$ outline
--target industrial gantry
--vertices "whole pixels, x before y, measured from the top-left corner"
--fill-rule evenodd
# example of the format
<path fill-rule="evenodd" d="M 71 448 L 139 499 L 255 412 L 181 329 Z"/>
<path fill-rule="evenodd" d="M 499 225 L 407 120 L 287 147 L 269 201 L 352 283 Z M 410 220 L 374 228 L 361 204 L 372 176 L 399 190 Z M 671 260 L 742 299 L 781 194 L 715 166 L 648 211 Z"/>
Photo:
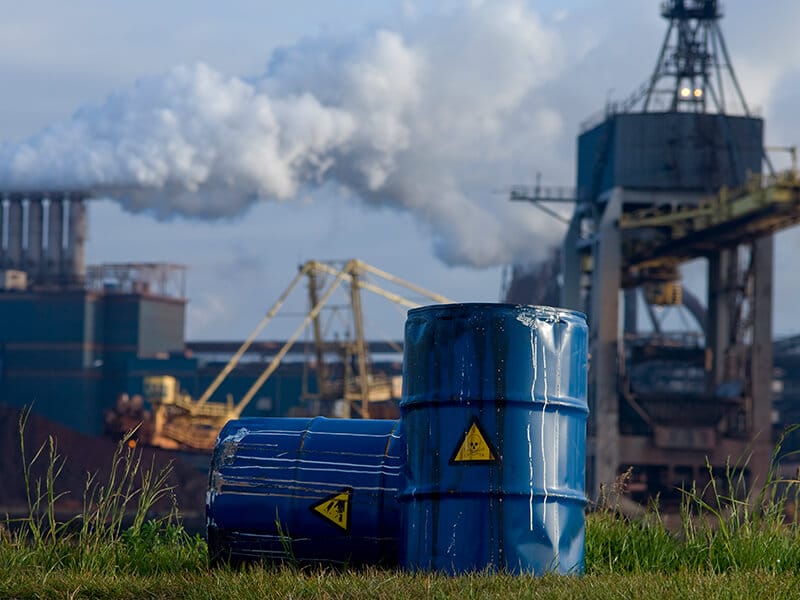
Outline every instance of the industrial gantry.
<path fill-rule="evenodd" d="M 589 489 L 595 492 L 632 466 L 635 484 L 645 497 L 664 493 L 709 477 L 706 460 L 714 472 L 737 462 L 754 486 L 765 480 L 771 452 L 773 233 L 800 221 L 797 174 L 761 176 L 762 163 L 769 165 L 763 142 L 763 120 L 751 114 L 736 78 L 719 25 L 721 11 L 716 0 L 672 0 L 661 4 L 662 16 L 670 22 L 653 75 L 642 88 L 624 102 L 608 105 L 601 118 L 585 125 L 579 135 L 576 204 L 562 250 L 561 305 L 586 312 L 590 322 L 589 425 L 588 464 Z M 697 335 L 681 336 L 662 331 L 653 306 L 684 304 L 697 319 Z M 697 258 L 707 260 L 707 300 L 705 307 L 681 287 L 680 264 Z"/>

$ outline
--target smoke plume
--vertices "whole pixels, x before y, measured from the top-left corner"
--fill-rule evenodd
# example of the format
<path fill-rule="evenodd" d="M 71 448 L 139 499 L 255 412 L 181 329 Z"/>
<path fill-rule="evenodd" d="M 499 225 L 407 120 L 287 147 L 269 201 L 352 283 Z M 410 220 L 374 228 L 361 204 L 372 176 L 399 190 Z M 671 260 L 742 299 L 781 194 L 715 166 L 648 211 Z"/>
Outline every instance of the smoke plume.
<path fill-rule="evenodd" d="M 513 182 L 499 180 L 499 167 L 525 144 L 545 148 L 561 133 L 558 112 L 537 102 L 536 91 L 558 73 L 565 52 L 556 33 L 521 0 L 470 2 L 450 12 L 410 16 L 399 25 L 372 30 L 354 38 L 318 37 L 275 51 L 264 74 L 256 78 L 229 77 L 203 64 L 176 67 L 162 76 L 146 78 L 19 143 L 0 145 L 0 188 L 80 188 L 118 200 L 128 211 L 147 212 L 162 220 L 177 216 L 210 219 L 239 215 L 258 200 L 285 201 L 325 184 L 338 184 L 369 205 L 410 211 L 430 230 L 438 256 L 448 264 L 484 266 L 508 263 L 557 238 L 550 221 L 531 208 L 514 205 L 491 190 Z"/>

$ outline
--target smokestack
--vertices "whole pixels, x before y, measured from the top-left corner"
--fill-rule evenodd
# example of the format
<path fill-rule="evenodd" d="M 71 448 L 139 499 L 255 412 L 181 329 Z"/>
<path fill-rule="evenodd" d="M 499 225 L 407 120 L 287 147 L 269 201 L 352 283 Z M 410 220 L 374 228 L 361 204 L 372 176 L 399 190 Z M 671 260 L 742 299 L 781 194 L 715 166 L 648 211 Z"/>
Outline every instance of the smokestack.
<path fill-rule="evenodd" d="M 84 245 L 87 235 L 86 209 L 84 197 L 74 196 L 69 203 L 68 237 L 66 241 L 64 273 L 68 274 L 70 282 L 79 282 L 83 280 L 85 274 L 84 251 Z"/>
<path fill-rule="evenodd" d="M 0 198 L 0 269 L 5 269 L 6 257 L 4 227 L 6 207 L 8 203 L 8 194 L 3 194 Z"/>
<path fill-rule="evenodd" d="M 6 268 L 18 270 L 22 268 L 23 215 L 22 197 L 18 196 L 11 196 L 9 201 L 8 210 L 8 241 L 6 253 Z"/>
<path fill-rule="evenodd" d="M 63 204 L 61 198 L 50 198 L 48 214 L 48 231 L 46 257 L 46 269 L 47 275 L 46 279 L 50 281 L 59 281 L 62 275 L 63 233 Z"/>
<path fill-rule="evenodd" d="M 29 278 L 37 282 L 40 277 L 42 269 L 43 237 L 43 213 L 42 196 L 37 197 L 29 197 L 28 202 L 27 220 L 28 230 L 27 243 L 25 253 L 25 265 Z"/>

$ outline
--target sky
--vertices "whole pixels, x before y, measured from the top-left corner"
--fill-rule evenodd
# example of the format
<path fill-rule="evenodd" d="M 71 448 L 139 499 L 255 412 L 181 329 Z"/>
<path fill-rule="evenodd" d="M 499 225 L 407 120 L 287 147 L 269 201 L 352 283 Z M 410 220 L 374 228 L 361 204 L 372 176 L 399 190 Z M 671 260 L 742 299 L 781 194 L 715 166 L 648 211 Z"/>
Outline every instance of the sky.
<path fill-rule="evenodd" d="M 581 122 L 602 109 L 607 100 L 624 98 L 650 76 L 665 29 L 656 1 L 633 0 L 349 1 L 210 1 L 136 2 L 30 0 L 5 3 L 0 31 L 0 181 L 11 184 L 102 188 L 107 199 L 90 202 L 87 262 L 166 262 L 187 264 L 187 339 L 244 339 L 306 260 L 360 259 L 458 301 L 499 301 L 505 264 L 537 261 L 563 237 L 562 225 L 532 207 L 507 201 L 509 185 L 533 182 L 538 171 L 547 185 L 574 185 L 575 141 Z M 800 47 L 794 40 L 800 8 L 793 0 L 771 0 L 768 13 L 745 0 L 727 0 L 722 28 L 748 103 L 765 119 L 768 145 L 787 145 L 799 141 Z M 800 333 L 800 317 L 794 306 L 800 280 L 791 260 L 800 246 L 800 232 L 788 231 L 777 238 L 774 323 L 777 334 Z M 400 339 L 405 311 L 370 298 L 365 311 L 369 337 Z M 299 293 L 263 337 L 285 338 L 297 325 L 306 300 Z M 752 35 L 755 21 L 766 35 Z"/>

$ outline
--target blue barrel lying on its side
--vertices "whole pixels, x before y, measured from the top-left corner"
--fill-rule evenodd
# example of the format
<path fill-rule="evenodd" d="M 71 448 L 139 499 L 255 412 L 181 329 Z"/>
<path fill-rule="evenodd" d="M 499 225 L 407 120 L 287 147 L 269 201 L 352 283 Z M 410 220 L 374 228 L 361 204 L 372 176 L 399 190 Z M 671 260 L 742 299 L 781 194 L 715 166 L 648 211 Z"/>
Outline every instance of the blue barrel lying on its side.
<path fill-rule="evenodd" d="M 309 561 L 336 564 L 397 564 L 400 519 L 397 498 L 405 455 L 404 441 L 399 432 L 399 422 L 390 420 L 348 420 L 311 418 L 253 418 L 230 421 L 220 432 L 212 457 L 206 506 L 209 555 L 212 563 L 258 559 Z"/>
<path fill-rule="evenodd" d="M 400 496 L 403 525 L 400 563 L 408 569 L 460 573 L 488 569 L 538 574 L 546 572 L 581 573 L 584 565 L 585 442 L 588 408 L 586 399 L 587 327 L 582 313 L 545 307 L 492 304 L 433 305 L 411 310 L 406 323 L 403 392 L 401 412 L 407 447 L 406 482 Z"/>

